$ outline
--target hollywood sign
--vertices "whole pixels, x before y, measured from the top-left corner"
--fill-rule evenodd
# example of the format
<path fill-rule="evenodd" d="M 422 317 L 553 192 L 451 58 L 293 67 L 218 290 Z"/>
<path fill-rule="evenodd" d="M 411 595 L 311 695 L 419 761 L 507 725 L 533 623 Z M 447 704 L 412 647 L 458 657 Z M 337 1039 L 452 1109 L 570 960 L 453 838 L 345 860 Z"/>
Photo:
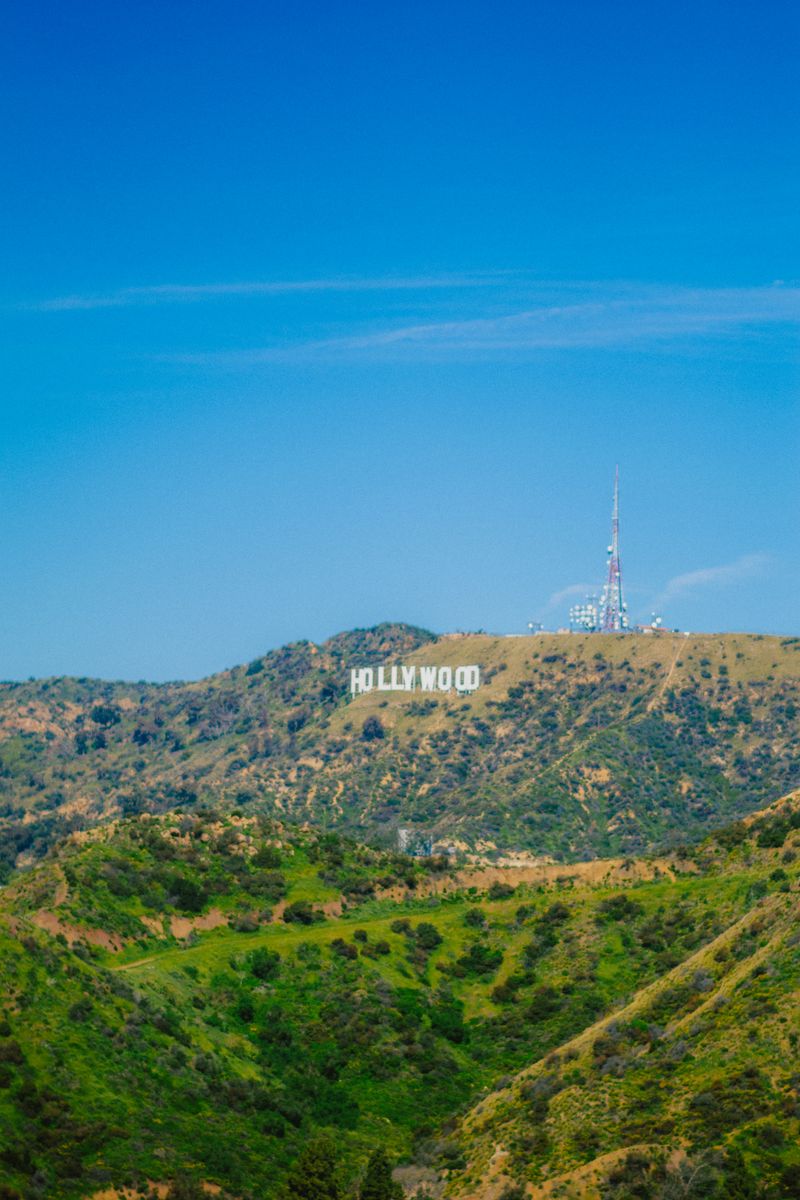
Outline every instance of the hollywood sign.
<path fill-rule="evenodd" d="M 367 693 L 375 690 L 381 692 L 412 692 L 418 689 L 424 692 L 449 692 L 454 689 L 461 694 L 475 691 L 480 685 L 480 668 L 476 665 L 453 667 L 422 667 L 397 665 L 389 667 L 366 667 L 350 669 L 350 690 L 352 695 Z"/>

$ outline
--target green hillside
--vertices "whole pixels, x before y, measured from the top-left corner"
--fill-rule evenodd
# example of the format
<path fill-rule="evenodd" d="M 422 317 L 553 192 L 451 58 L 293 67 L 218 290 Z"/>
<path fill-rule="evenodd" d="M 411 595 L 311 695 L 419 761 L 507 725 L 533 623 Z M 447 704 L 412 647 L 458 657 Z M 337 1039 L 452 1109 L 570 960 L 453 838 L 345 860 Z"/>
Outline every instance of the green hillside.
<path fill-rule="evenodd" d="M 693 1154 L 728 1144 L 742 1148 L 745 1171 L 759 1170 L 777 1186 L 796 1160 L 797 1104 L 793 1101 L 797 963 L 796 920 L 800 815 L 790 804 L 720 833 L 685 857 L 485 872 L 371 850 L 334 834 L 294 828 L 259 815 L 203 813 L 135 817 L 72 839 L 0 893 L 0 1194 L 8 1198 L 108 1196 L 124 1185 L 146 1191 L 157 1182 L 205 1180 L 240 1200 L 277 1196 L 288 1169 L 316 1131 L 333 1133 L 344 1184 L 350 1189 L 376 1146 L 403 1162 L 406 1180 L 489 1197 L 483 1181 L 518 1185 L 637 1143 L 666 1151 L 682 1145 L 685 1109 Z"/>
<path fill-rule="evenodd" d="M 620 1200 L 624 1197 L 797 1197 L 800 1193 L 800 1075 L 798 1068 L 800 949 L 797 855 L 800 813 L 796 807 L 791 816 L 784 810 L 755 823 L 745 840 L 736 843 L 744 828 L 725 838 L 729 862 L 752 863 L 754 846 L 782 847 L 778 864 L 761 884 L 750 884 L 748 910 L 657 981 L 633 992 L 623 1005 L 531 1065 L 489 1097 L 480 1101 L 461 1121 L 455 1139 L 463 1159 L 448 1181 L 448 1195 L 488 1198 L 496 1195 Z M 661 934 L 635 890 L 615 899 L 616 911 L 608 915 L 617 923 L 623 944 L 635 953 Z M 675 908 L 662 910 L 661 923 L 670 921 Z"/>
<path fill-rule="evenodd" d="M 301 642 L 197 683 L 154 685 L 59 679 L 0 685 L 0 870 L 31 861 L 63 834 L 121 815 L 219 805 L 303 821 L 388 845 L 399 823 L 489 854 L 496 847 L 571 860 L 641 852 L 692 838 L 763 805 L 800 784 L 800 639 L 739 635 L 439 637 L 409 627 L 388 625 L 338 636 L 319 646 Z M 480 663 L 484 684 L 473 696 L 392 693 L 348 696 L 349 668 L 392 661 L 419 665 Z M 371 717 L 373 735 L 365 738 L 364 723 Z"/>

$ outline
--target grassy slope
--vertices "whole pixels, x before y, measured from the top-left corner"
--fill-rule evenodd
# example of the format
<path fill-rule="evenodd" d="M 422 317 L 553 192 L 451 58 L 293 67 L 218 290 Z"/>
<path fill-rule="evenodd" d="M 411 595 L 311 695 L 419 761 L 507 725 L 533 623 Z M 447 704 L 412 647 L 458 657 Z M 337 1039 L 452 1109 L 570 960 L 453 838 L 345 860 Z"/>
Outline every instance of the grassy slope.
<path fill-rule="evenodd" d="M 467 1191 L 482 1174 L 498 1140 L 509 1148 L 513 1175 L 542 1173 L 541 1154 L 524 1139 L 517 1103 L 521 1081 L 485 1100 L 481 1117 L 469 1116 L 456 1140 L 437 1129 L 505 1075 L 545 1059 L 532 1073 L 580 1070 L 585 1078 L 556 1095 L 546 1120 L 553 1171 L 643 1137 L 641 1088 L 652 1106 L 653 1081 L 638 1084 L 638 1067 L 610 1076 L 584 1062 L 584 1041 L 564 1052 L 565 1067 L 546 1057 L 610 1013 L 627 1029 L 629 1003 L 662 1002 L 665 976 L 690 955 L 700 954 L 718 989 L 767 954 L 769 971 L 735 992 L 731 1007 L 706 1016 L 703 1037 L 725 1039 L 726 1022 L 740 1019 L 740 994 L 756 1033 L 746 1050 L 764 1072 L 772 1122 L 790 1129 L 793 1118 L 773 1112 L 785 1076 L 783 1015 L 792 1015 L 788 982 L 793 948 L 778 941 L 765 952 L 757 940 L 782 936 L 796 883 L 796 863 L 786 863 L 787 880 L 770 878 L 786 848 L 759 846 L 745 828 L 702 851 L 701 867 L 619 888 L 571 881 L 493 899 L 464 890 L 428 896 L 429 877 L 421 866 L 312 833 L 293 833 L 264 821 L 173 818 L 132 820 L 66 849 L 42 868 L 19 878 L 3 897 L 0 932 L 0 1181 L 28 1196 L 37 1171 L 48 1196 L 78 1197 L 109 1182 L 170 1177 L 179 1167 L 195 1171 L 240 1195 L 270 1195 L 311 1128 L 332 1126 L 351 1172 L 375 1143 L 428 1163 Z M 327 903 L 344 891 L 350 906 L 340 915 L 307 925 L 268 922 L 269 909 L 301 899 Z M 172 914 L 189 920 L 219 909 L 252 932 L 226 926 L 177 938 L 166 932 Z M 691 989 L 653 1017 L 663 1023 L 698 1013 L 711 994 Z M 676 1042 L 700 1038 L 689 1029 L 658 1040 L 648 1052 L 663 1074 Z M 676 1079 L 693 1069 L 713 1084 L 719 1061 L 710 1050 L 706 1059 L 676 1058 Z M 604 1087 L 622 1089 L 630 1115 L 608 1124 Z M 617 1031 L 607 1057 L 636 1058 L 645 1043 Z M 591 1145 L 575 1150 L 575 1129 L 588 1107 L 598 1112 Z M 39 930 L 42 913 L 55 913 L 72 946 Z M 443 941 L 427 953 L 414 931 L 422 921 L 435 927 Z M 90 943 L 99 928 L 125 941 L 116 954 Z M 754 916 L 764 928 L 741 939 L 726 930 Z M 718 960 L 702 947 L 730 943 L 732 958 Z M 277 952 L 279 965 L 259 965 L 258 950 Z M 411 934 L 392 924 L 409 919 Z"/>
<path fill-rule="evenodd" d="M 762 1196 L 795 1197 L 800 1179 L 800 1077 L 797 1073 L 800 959 L 797 854 L 800 838 L 779 814 L 793 810 L 795 831 L 800 827 L 800 810 L 796 805 L 752 825 L 747 838 L 724 852 L 713 841 L 704 848 L 705 859 L 722 865 L 743 883 L 757 856 L 775 861 L 766 885 L 749 883 L 744 915 L 731 922 L 726 915 L 721 932 L 656 981 L 634 991 L 626 1003 L 523 1070 L 502 1089 L 473 1107 L 461 1121 L 457 1138 L 465 1163 L 449 1176 L 448 1193 L 490 1200 L 512 1184 L 522 1185 L 530 1196 L 594 1199 L 608 1196 L 739 1195 L 730 1182 L 715 1192 L 702 1172 L 696 1177 L 697 1191 L 681 1190 L 711 1149 L 740 1152 Z M 621 939 L 636 944 L 648 927 L 645 914 L 626 917 Z M 713 872 L 713 903 L 720 899 Z M 759 852 L 759 841 L 773 847 Z"/>

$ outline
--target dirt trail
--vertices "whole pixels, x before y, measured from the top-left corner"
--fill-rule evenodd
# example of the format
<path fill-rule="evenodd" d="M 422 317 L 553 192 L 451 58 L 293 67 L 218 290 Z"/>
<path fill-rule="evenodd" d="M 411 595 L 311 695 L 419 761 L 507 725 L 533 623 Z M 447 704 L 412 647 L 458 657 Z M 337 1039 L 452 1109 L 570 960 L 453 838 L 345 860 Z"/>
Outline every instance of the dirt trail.
<path fill-rule="evenodd" d="M 124 964 L 118 965 L 112 968 L 120 972 L 127 971 L 146 965 L 157 960 L 161 956 L 156 954 Z"/>
<path fill-rule="evenodd" d="M 427 878 L 413 890 L 398 886 L 376 892 L 376 900 L 403 903 L 424 897 L 463 891 L 471 887 L 484 891 L 498 881 L 515 887 L 521 884 L 546 885 L 572 880 L 589 886 L 606 884 L 616 886 L 660 878 L 674 879 L 678 871 L 695 870 L 694 864 L 679 864 L 672 857 L 641 861 L 618 858 L 573 864 L 544 863 L 513 867 L 489 866 L 466 868 L 449 876 Z M 204 917 L 194 918 L 191 923 L 193 929 L 213 929 L 227 923 L 218 909 L 212 911 Z M 314 905 L 331 918 L 340 917 L 345 910 L 342 897 Z M 160 955 L 156 953 L 113 968 L 123 972 L 154 962 Z M 275 906 L 269 924 L 280 924 L 288 901 L 282 900 Z M 352 915 L 357 916 L 359 911 L 353 908 Z M 183 919 L 173 917 L 173 932 L 176 920 Z"/>
<path fill-rule="evenodd" d="M 555 1177 L 539 1185 L 528 1185 L 527 1195 L 533 1200 L 545 1200 L 549 1197 L 557 1195 L 565 1200 L 600 1200 L 601 1194 L 596 1184 L 608 1174 L 610 1169 L 633 1153 L 651 1155 L 664 1149 L 659 1143 L 640 1143 L 624 1146 L 608 1152 L 574 1170 Z"/>
<path fill-rule="evenodd" d="M 609 884 L 614 885 L 648 881 L 662 876 L 673 880 L 678 873 L 697 869 L 693 864 L 681 862 L 670 856 L 648 860 L 612 859 L 599 859 L 581 863 L 543 863 L 520 866 L 487 865 L 465 868 L 452 875 L 424 880 L 412 893 L 402 889 L 389 889 L 378 897 L 388 899 L 412 898 L 416 895 L 436 895 L 475 887 L 483 891 L 495 883 L 505 883 L 515 887 L 522 884 L 537 886 L 572 881 L 589 885 Z"/>
<path fill-rule="evenodd" d="M 608 1173 L 609 1169 L 632 1153 L 651 1153 L 664 1149 L 660 1144 L 640 1143 L 625 1146 L 608 1152 L 589 1162 L 537 1185 L 528 1183 L 524 1194 L 531 1200 L 546 1200 L 557 1195 L 561 1200 L 600 1200 L 601 1194 L 597 1186 L 598 1181 Z M 498 1200 L 506 1187 L 514 1183 L 512 1177 L 504 1173 L 502 1168 L 509 1155 L 499 1147 L 490 1164 L 490 1177 L 476 1190 L 460 1193 L 459 1200 Z"/>
<path fill-rule="evenodd" d="M 550 1051 L 547 1056 L 518 1072 L 510 1085 L 479 1102 L 464 1118 L 464 1129 L 473 1128 L 478 1137 L 499 1105 L 510 1101 L 516 1085 L 546 1068 L 546 1061 L 553 1055 L 584 1053 L 611 1023 L 631 1021 L 664 991 L 708 963 L 718 949 L 726 946 L 758 918 L 773 913 L 786 903 L 782 896 L 773 896 L 739 918 L 720 934 L 663 976 L 638 991 L 628 1004 L 607 1014 L 571 1039 Z M 678 1029 L 687 1021 L 696 1019 L 699 1011 L 733 986 L 738 979 L 769 954 L 774 945 L 785 933 L 785 926 L 782 922 L 767 944 L 734 968 L 712 991 L 703 1005 L 673 1024 L 673 1028 Z M 458 1192 L 459 1200 L 494 1200 L 496 1178 L 490 1173 L 481 1191 Z M 499 1167 L 504 1152 L 501 1143 L 495 1149 L 492 1160 Z M 529 1194 L 546 1196 L 551 1193 L 535 1191 Z"/>
<path fill-rule="evenodd" d="M 742 980 L 749 976 L 755 968 L 768 959 L 784 936 L 786 931 L 782 925 L 773 934 L 749 956 L 737 964 L 719 981 L 719 985 L 712 991 L 704 1002 L 673 1024 L 672 1029 L 676 1031 L 689 1026 L 704 1012 L 713 1005 L 720 996 L 730 996 Z M 795 925 L 800 917 L 800 908 L 796 908 L 793 917 Z M 763 913 L 768 910 L 766 906 L 756 911 Z"/>
<path fill-rule="evenodd" d="M 61 907 L 67 902 L 69 895 L 69 888 L 66 879 L 63 874 L 63 871 L 59 867 L 59 881 L 57 883 L 53 902 L 55 907 Z"/>
<path fill-rule="evenodd" d="M 596 739 L 612 730 L 622 727 L 628 720 L 632 713 L 635 701 L 633 699 L 624 713 L 614 721 L 597 729 L 586 737 L 580 744 L 580 749 L 584 750 Z M 656 690 L 644 710 L 649 713 L 663 696 L 677 664 L 682 645 L 682 638 L 678 643 L 670 665 L 661 684 Z M 578 747 L 572 746 L 560 756 L 531 774 L 531 779 L 534 780 L 557 767 L 577 752 Z M 588 727 L 582 723 L 581 728 Z"/>
<path fill-rule="evenodd" d="M 86 1195 L 85 1200 L 139 1200 L 141 1193 L 138 1189 L 126 1187 L 112 1187 Z M 154 1192 L 162 1199 L 167 1196 L 170 1190 L 170 1185 L 166 1183 L 156 1183 L 148 1180 L 147 1186 L 150 1191 Z M 218 1185 L 206 1182 L 201 1185 L 208 1196 L 221 1196 L 221 1189 Z"/>
<path fill-rule="evenodd" d="M 663 697 L 665 693 L 677 665 L 682 648 L 682 641 L 678 641 L 670 666 L 661 685 L 651 698 L 646 707 L 647 713 L 651 712 L 656 705 Z"/>

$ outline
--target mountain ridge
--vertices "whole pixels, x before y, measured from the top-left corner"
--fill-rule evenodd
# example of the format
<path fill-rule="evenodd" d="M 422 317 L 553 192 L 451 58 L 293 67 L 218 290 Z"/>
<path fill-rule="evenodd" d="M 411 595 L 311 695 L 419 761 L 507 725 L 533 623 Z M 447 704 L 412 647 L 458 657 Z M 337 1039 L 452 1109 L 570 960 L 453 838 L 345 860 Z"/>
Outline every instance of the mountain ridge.
<path fill-rule="evenodd" d="M 223 804 L 314 823 L 388 845 L 400 824 L 485 855 L 512 848 L 565 860 L 638 853 L 690 838 L 755 809 L 800 783 L 800 639 L 747 635 L 434 635 L 411 626 L 389 624 L 338 635 L 320 646 L 301 641 L 198 682 L 153 685 L 70 679 L 0 685 L 0 829 L 6 849 L 6 868 L 31 861 L 60 835 L 121 814 Z M 469 696 L 376 692 L 350 697 L 349 667 L 405 661 L 415 665 L 435 659 L 436 665 L 480 664 L 482 687 Z M 371 718 L 376 737 L 365 738 L 364 725 Z"/>

